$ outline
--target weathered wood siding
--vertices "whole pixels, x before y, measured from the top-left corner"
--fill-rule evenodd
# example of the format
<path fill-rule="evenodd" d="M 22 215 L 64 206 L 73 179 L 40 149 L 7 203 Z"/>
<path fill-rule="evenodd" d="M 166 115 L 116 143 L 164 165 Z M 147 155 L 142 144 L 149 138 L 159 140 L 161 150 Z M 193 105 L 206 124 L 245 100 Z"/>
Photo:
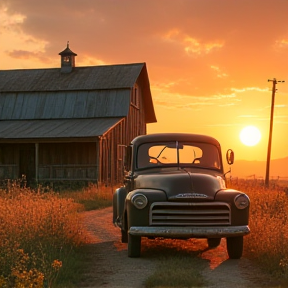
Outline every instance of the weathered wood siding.
<path fill-rule="evenodd" d="M 19 144 L 0 144 L 0 179 L 14 179 L 18 178 L 19 172 Z"/>
<path fill-rule="evenodd" d="M 43 143 L 39 144 L 39 171 L 38 180 L 52 180 L 56 181 L 61 180 L 86 180 L 97 181 L 97 144 L 94 142 L 83 143 L 79 142 L 73 143 Z"/>
<path fill-rule="evenodd" d="M 100 166 L 99 181 L 103 183 L 110 183 L 115 184 L 123 181 L 124 150 L 125 146 L 129 145 L 132 140 L 137 136 L 141 135 L 146 134 L 146 127 L 144 111 L 143 106 L 143 101 L 140 88 L 136 85 L 131 91 L 131 103 L 128 116 L 122 121 L 114 127 L 101 138 L 100 143 Z M 137 97 L 135 98 L 135 94 L 137 92 Z M 136 100 L 137 103 L 132 103 Z"/>
<path fill-rule="evenodd" d="M 0 144 L 0 179 L 19 179 L 23 174 L 26 175 L 27 179 L 43 181 L 78 180 L 97 181 L 98 166 L 97 159 L 97 142 L 79 142 L 71 143 L 39 143 L 38 156 L 39 162 L 37 168 L 36 165 L 35 143 L 17 144 Z"/>

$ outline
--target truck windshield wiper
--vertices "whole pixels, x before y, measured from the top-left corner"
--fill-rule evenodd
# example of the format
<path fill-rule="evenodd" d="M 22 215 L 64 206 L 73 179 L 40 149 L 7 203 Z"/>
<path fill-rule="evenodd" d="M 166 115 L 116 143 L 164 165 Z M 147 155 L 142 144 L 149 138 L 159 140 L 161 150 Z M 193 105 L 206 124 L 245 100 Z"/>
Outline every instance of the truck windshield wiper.
<path fill-rule="evenodd" d="M 155 158 L 158 159 L 162 153 L 167 147 L 166 145 L 160 152 L 158 156 Z"/>

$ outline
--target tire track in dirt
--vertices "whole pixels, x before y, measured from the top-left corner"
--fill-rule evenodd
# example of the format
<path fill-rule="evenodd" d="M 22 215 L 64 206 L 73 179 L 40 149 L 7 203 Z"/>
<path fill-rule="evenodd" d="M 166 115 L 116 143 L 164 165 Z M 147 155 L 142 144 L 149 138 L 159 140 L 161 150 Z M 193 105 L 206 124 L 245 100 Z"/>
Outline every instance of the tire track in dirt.
<path fill-rule="evenodd" d="M 104 209 L 91 211 L 82 213 L 83 218 L 83 222 L 90 236 L 91 253 L 89 257 L 91 261 L 90 269 L 85 274 L 86 281 L 82 284 L 81 288 L 92 287 L 127 288 L 137 288 L 144 287 L 143 284 L 144 280 L 152 273 L 156 263 L 144 257 L 138 258 L 128 258 L 127 253 L 127 245 L 120 242 L 120 230 L 112 224 L 112 208 L 110 207 Z"/>
<path fill-rule="evenodd" d="M 127 244 L 120 243 L 120 230 L 112 224 L 112 206 L 104 209 L 85 212 L 81 213 L 84 224 L 89 234 L 89 253 L 86 258 L 89 264 L 89 269 L 83 272 L 83 280 L 79 288 L 94 288 L 98 287 L 113 288 L 144 288 L 144 282 L 153 272 L 157 264 L 157 259 L 150 253 L 146 253 L 149 249 L 149 241 L 153 242 L 158 240 L 143 240 L 144 253 L 142 253 L 141 258 L 129 258 L 127 255 Z M 225 239 L 222 239 L 220 246 L 215 249 L 207 250 L 206 239 L 192 239 L 185 242 L 185 250 L 192 251 L 201 251 L 201 257 L 205 263 L 202 273 L 210 287 L 224 288 L 269 287 L 270 279 L 265 275 L 246 258 L 242 258 L 238 260 L 230 260 L 227 255 Z M 173 246 L 178 245 L 178 241 L 185 241 L 183 240 L 164 240 L 158 245 L 163 245 L 169 249 Z"/>

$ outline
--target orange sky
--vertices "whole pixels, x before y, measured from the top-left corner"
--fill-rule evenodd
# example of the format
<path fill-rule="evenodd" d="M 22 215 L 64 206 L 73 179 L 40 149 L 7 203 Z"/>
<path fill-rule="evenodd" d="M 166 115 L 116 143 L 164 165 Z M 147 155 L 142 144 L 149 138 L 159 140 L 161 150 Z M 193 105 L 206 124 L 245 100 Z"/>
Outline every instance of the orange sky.
<path fill-rule="evenodd" d="M 288 157 L 288 0 L 117 0 L 51 0 L 47 1 L 31 0 L 0 0 L 0 69 L 39 68 L 60 67 L 59 52 L 66 48 L 66 44 L 69 39 L 71 50 L 77 54 L 76 65 L 81 66 L 146 62 L 148 70 L 153 99 L 158 123 L 148 125 L 148 133 L 161 132 L 188 132 L 206 134 L 216 137 L 221 144 L 224 151 L 231 147 L 235 152 L 236 159 L 255 160 L 266 160 L 268 140 L 272 82 L 268 83 L 267 79 L 287 80 L 277 86 L 278 90 L 276 95 L 271 159 Z M 262 136 L 260 143 L 253 147 L 244 146 L 240 141 L 239 136 L 241 129 L 248 125 L 254 125 L 260 129 Z"/>

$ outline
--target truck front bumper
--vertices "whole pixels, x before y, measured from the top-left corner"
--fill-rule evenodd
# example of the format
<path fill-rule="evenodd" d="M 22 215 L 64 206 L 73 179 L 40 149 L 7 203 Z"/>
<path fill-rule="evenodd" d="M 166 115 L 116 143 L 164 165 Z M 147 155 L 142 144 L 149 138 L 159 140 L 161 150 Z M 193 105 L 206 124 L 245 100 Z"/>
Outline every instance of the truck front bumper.
<path fill-rule="evenodd" d="M 168 227 L 162 226 L 164 227 L 146 226 L 132 226 L 129 230 L 129 234 L 134 236 L 153 237 L 176 238 L 214 238 L 231 237 L 242 236 L 246 235 L 250 233 L 250 228 L 246 225 L 244 226 L 236 226 L 218 227 L 220 226 L 212 227 L 214 226 L 206 227 Z"/>

